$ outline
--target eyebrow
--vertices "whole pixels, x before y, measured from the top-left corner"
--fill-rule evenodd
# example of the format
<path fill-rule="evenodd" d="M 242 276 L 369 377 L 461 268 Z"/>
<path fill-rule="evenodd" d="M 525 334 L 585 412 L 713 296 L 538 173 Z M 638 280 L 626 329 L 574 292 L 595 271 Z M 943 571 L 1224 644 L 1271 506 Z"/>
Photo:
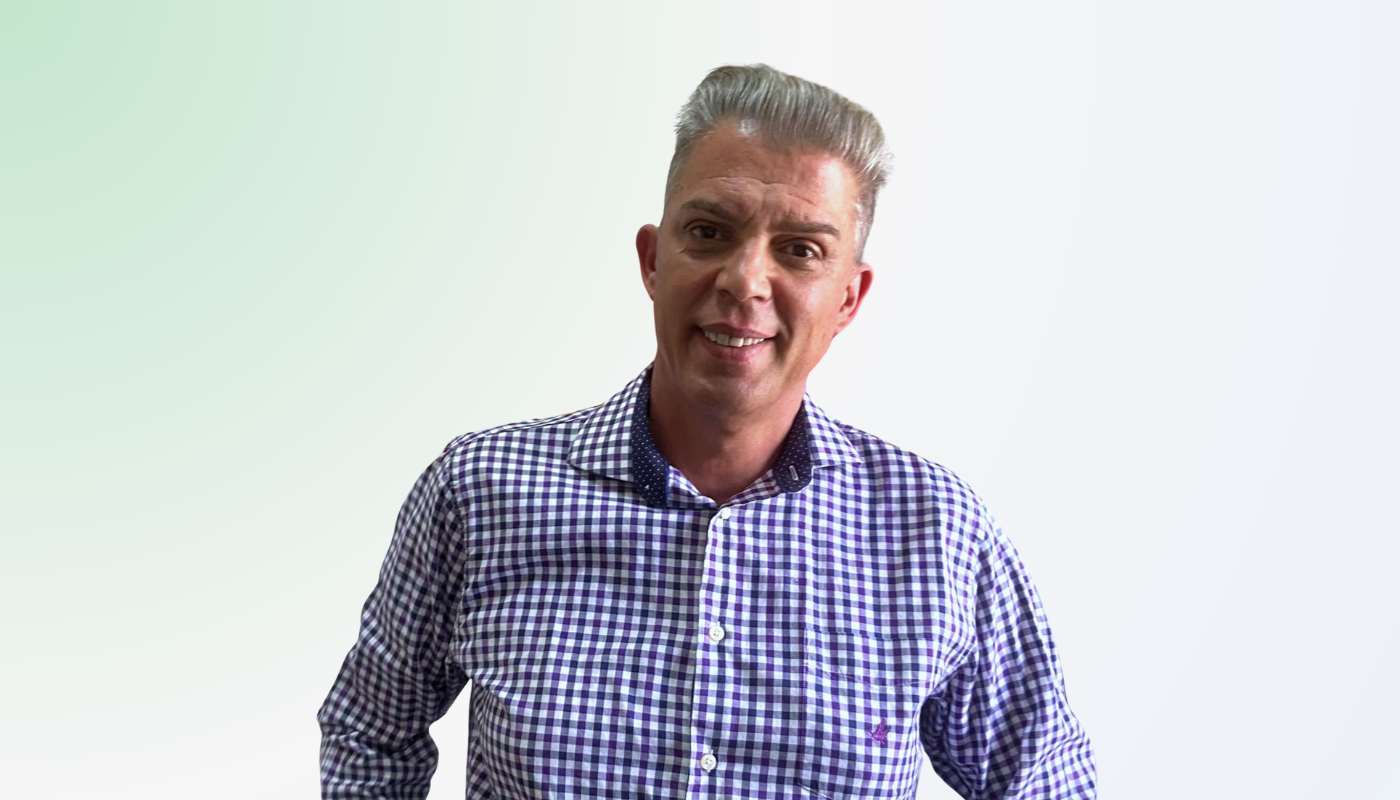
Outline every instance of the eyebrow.
<path fill-rule="evenodd" d="M 728 205 L 697 198 L 684 202 L 681 206 L 681 210 L 692 209 L 707 213 L 723 221 L 736 225 L 741 224 L 737 214 Z M 838 239 L 842 238 L 840 232 L 835 226 L 824 223 L 789 218 L 781 221 L 778 226 L 783 230 L 811 234 L 826 234 Z"/>

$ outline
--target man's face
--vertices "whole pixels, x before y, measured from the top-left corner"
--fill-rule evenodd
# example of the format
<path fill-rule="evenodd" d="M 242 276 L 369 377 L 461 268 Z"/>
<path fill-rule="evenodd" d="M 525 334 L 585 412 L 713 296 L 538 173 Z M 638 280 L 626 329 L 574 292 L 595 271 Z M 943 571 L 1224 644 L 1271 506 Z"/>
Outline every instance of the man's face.
<path fill-rule="evenodd" d="M 839 158 L 817 151 L 780 152 L 766 147 L 757 134 L 743 135 L 726 122 L 697 143 L 665 208 L 660 226 L 644 225 L 636 237 L 642 276 L 653 303 L 658 350 L 652 383 L 665 382 L 672 395 L 725 415 L 750 413 L 800 398 L 808 375 L 825 354 L 834 336 L 852 321 L 871 282 L 872 267 L 855 263 L 857 178 Z M 713 341 L 707 334 L 729 336 L 729 344 Z M 736 347 L 737 340 L 763 339 Z"/>

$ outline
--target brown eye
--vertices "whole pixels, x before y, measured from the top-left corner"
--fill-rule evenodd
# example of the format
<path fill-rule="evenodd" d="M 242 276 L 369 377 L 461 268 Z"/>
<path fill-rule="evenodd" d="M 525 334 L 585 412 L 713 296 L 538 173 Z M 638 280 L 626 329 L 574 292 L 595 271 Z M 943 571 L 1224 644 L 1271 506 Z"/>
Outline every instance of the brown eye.
<path fill-rule="evenodd" d="M 710 240 L 719 238 L 719 230 L 713 226 L 707 225 L 697 225 L 691 229 L 692 234 L 696 235 L 703 239 Z"/>
<path fill-rule="evenodd" d="M 791 247 L 792 254 L 805 259 L 817 257 L 817 252 L 811 247 L 805 244 L 799 243 L 794 243 Z"/>

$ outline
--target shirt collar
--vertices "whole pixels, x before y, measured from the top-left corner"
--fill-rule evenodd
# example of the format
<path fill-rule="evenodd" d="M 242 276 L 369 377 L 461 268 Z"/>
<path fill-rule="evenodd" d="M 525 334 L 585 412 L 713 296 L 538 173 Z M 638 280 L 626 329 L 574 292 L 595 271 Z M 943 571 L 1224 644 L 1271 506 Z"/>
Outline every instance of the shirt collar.
<path fill-rule="evenodd" d="M 651 507 L 668 508 L 669 465 L 656 446 L 649 423 L 650 381 L 653 367 L 650 363 L 639 375 L 609 400 L 593 409 L 574 436 L 567 461 L 577 468 L 633 484 L 634 490 Z M 810 483 L 814 469 L 846 463 L 859 463 L 861 458 L 837 422 L 828 417 L 804 391 L 803 402 L 785 439 L 772 473 L 780 489 L 788 493 L 798 492 Z"/>

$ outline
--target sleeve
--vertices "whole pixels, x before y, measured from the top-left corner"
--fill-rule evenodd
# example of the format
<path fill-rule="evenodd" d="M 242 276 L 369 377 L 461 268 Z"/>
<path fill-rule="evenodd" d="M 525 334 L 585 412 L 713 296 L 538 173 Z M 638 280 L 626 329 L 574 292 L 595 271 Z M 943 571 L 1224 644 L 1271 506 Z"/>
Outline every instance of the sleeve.
<path fill-rule="evenodd" d="M 982 530 L 978 552 L 970 567 L 975 584 L 971 589 L 976 638 L 970 657 L 948 677 L 942 693 L 925 703 L 920 719 L 921 737 L 934 769 L 949 786 L 969 800 L 1077 800 L 1096 797 L 1096 769 L 1091 741 L 1070 708 L 1056 650 L 1041 599 L 1016 551 L 989 512 L 981 508 L 975 522 Z"/>
<path fill-rule="evenodd" d="M 444 452 L 421 474 L 402 506 L 377 583 L 363 607 L 357 643 L 350 650 L 317 716 L 321 731 L 320 763 L 323 800 L 348 798 L 425 799 L 439 756 L 428 727 L 447 712 L 468 678 L 453 662 L 450 652 L 466 550 L 446 476 L 447 466 Z"/>

